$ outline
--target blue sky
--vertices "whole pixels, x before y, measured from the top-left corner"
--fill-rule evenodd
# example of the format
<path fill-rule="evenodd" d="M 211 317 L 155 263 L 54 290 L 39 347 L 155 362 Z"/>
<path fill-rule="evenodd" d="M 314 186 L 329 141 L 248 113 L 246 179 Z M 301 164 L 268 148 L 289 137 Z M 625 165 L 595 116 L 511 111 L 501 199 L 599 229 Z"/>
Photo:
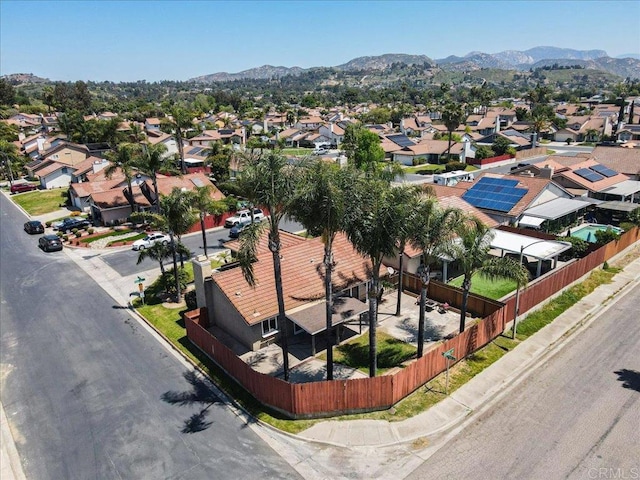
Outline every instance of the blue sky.
<path fill-rule="evenodd" d="M 345 1 L 154 1 L 36 1 L 0 0 L 0 74 L 30 73 L 55 80 L 133 81 L 182 80 L 219 71 L 235 72 L 267 64 L 304 67 L 340 65 L 355 57 L 388 53 L 424 54 L 434 59 L 477 51 L 493 53 L 508 49 L 521 50 L 543 45 L 579 49 L 602 49 L 612 56 L 628 53 L 640 53 L 639 0 L 615 1 L 514 1 Z"/>

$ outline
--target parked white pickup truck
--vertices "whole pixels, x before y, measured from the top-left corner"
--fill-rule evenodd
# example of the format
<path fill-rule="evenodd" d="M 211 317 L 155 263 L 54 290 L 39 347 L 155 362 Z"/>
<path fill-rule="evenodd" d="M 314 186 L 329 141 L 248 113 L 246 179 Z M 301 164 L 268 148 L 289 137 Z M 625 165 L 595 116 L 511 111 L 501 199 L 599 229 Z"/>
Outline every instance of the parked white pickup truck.
<path fill-rule="evenodd" d="M 225 222 L 225 227 L 230 228 L 237 225 L 242 224 L 251 223 L 251 211 L 247 209 L 248 210 L 241 210 L 237 211 L 235 215 L 228 218 Z M 253 208 L 253 220 L 257 222 L 258 221 L 262 221 L 265 217 L 263 211 L 259 208 Z"/>

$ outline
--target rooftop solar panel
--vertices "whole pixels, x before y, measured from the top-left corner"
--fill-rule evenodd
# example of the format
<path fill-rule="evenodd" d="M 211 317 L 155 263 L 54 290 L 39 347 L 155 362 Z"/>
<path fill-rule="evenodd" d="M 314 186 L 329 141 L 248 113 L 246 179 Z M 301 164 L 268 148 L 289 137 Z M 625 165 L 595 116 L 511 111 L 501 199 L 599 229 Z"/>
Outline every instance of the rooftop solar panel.
<path fill-rule="evenodd" d="M 594 171 L 608 178 L 615 176 L 619 173 L 603 165 L 599 164 L 590 167 L 589 168 Z"/>
<path fill-rule="evenodd" d="M 575 170 L 574 173 L 579 176 L 591 182 L 597 182 L 604 179 L 605 177 L 594 171 L 588 168 L 580 168 L 582 169 Z"/>
<path fill-rule="evenodd" d="M 406 136 L 404 135 L 388 135 L 387 138 L 402 147 L 411 146 L 415 145 L 415 142 L 414 142 Z"/>
<path fill-rule="evenodd" d="M 195 155 L 200 153 L 203 149 L 203 147 L 195 147 L 191 149 L 186 153 L 188 154 Z"/>
<path fill-rule="evenodd" d="M 489 209 L 504 212 L 510 211 L 517 202 L 527 193 L 527 189 L 523 188 L 517 188 L 518 181 L 506 179 L 487 177 L 483 177 L 461 197 L 475 207 Z"/>

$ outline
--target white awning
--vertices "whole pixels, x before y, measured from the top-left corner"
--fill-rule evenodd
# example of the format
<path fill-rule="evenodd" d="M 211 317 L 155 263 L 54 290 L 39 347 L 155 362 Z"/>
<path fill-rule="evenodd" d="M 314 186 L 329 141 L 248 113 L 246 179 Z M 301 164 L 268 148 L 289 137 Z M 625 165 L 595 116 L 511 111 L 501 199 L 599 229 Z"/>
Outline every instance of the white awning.
<path fill-rule="evenodd" d="M 518 225 L 522 227 L 528 227 L 537 228 L 546 220 L 543 218 L 533 217 L 531 216 L 525 215 L 519 220 Z"/>
<path fill-rule="evenodd" d="M 545 260 L 554 258 L 564 251 L 571 248 L 572 244 L 564 241 L 544 240 L 502 230 L 492 229 L 495 235 L 491 243 L 491 247 L 502 250 L 506 252 L 519 253 L 523 252 L 527 257 L 534 257 L 541 260 Z"/>

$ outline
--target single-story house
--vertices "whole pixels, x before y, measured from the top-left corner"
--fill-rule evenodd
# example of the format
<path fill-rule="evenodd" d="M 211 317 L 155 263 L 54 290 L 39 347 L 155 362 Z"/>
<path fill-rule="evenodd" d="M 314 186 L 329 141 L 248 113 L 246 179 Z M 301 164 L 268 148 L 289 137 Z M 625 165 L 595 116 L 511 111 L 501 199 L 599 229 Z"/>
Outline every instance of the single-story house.
<path fill-rule="evenodd" d="M 248 349 L 255 351 L 273 342 L 282 334 L 283 326 L 278 323 L 278 308 L 273 270 L 273 259 L 268 247 L 268 241 L 266 233 L 260 240 L 254 270 L 256 282 L 254 287 L 248 285 L 239 267 L 215 272 L 204 281 L 204 287 L 210 325 L 221 329 Z M 311 341 L 313 350 L 315 336 L 325 330 L 324 307 L 318 307 L 324 300 L 324 267 L 323 262 L 324 246 L 321 238 L 307 239 L 285 232 L 280 232 L 282 243 L 281 252 L 282 286 L 289 334 L 307 336 Z M 371 262 L 359 254 L 344 235 L 339 234 L 333 242 L 333 251 L 336 267 L 333 276 L 333 290 L 337 299 L 332 324 L 337 326 L 349 319 L 356 318 L 369 309 L 365 302 Z M 231 241 L 224 245 L 238 249 Z"/>

